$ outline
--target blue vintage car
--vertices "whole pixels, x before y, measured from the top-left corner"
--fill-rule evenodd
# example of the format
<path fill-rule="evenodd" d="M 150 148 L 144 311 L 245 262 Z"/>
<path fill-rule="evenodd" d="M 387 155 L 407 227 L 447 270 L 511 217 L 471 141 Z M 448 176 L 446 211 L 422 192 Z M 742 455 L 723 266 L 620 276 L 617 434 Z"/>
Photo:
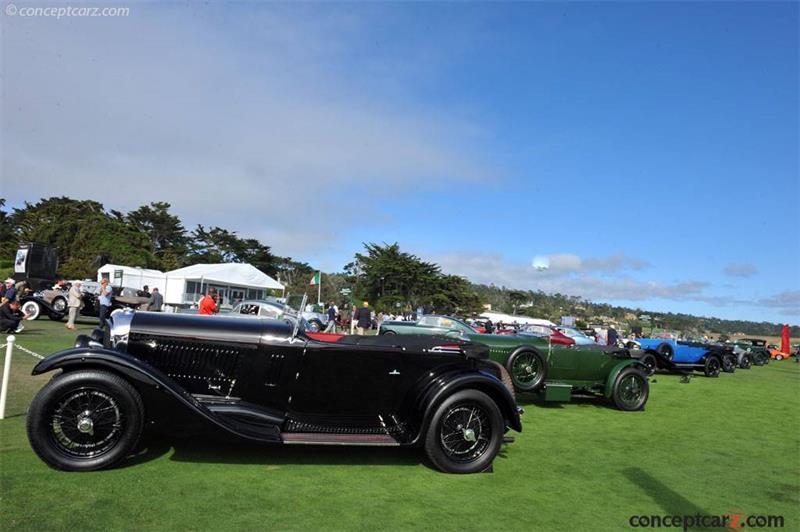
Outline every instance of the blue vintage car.
<path fill-rule="evenodd" d="M 736 358 L 732 350 L 722 346 L 711 345 L 699 342 L 679 341 L 668 339 L 658 339 L 645 338 L 638 340 L 645 355 L 656 359 L 656 366 L 652 369 L 661 369 L 682 372 L 698 370 L 703 372 L 707 377 L 717 377 L 721 371 L 733 373 L 736 366 Z"/>

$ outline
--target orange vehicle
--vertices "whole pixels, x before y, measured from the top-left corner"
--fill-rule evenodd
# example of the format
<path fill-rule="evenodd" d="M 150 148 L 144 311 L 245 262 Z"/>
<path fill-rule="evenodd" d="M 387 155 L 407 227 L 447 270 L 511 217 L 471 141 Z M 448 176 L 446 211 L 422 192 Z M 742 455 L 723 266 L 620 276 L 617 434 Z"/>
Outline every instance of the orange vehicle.
<path fill-rule="evenodd" d="M 789 357 L 789 354 L 783 352 L 775 345 L 767 345 L 770 355 L 773 360 L 780 361 Z"/>

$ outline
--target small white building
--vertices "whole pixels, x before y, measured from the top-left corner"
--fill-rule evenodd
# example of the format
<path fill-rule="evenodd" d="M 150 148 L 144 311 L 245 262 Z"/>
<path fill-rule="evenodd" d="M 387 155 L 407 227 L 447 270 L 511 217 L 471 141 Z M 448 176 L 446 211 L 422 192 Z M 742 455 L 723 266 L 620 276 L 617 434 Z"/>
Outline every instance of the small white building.
<path fill-rule="evenodd" d="M 176 306 L 192 306 L 196 304 L 209 288 L 213 287 L 222 298 L 222 305 L 231 306 L 244 299 L 262 299 L 268 295 L 268 290 L 279 290 L 283 293 L 285 286 L 248 263 L 223 263 L 221 264 L 198 264 L 166 272 L 166 289 L 164 293 L 165 304 Z"/>

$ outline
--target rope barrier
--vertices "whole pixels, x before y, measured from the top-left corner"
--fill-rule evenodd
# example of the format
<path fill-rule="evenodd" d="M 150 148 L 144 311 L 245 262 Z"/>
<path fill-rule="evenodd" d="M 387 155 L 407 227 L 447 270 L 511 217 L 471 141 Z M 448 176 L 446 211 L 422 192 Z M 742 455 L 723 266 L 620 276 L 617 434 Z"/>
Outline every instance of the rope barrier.
<path fill-rule="evenodd" d="M 15 348 L 40 360 L 46 358 L 16 343 L 16 339 L 13 335 L 7 336 L 7 343 L 3 344 L 0 349 L 6 348 L 2 381 L 2 385 L 0 388 L 0 420 L 4 419 L 5 415 L 5 408 L 7 397 L 13 348 Z"/>

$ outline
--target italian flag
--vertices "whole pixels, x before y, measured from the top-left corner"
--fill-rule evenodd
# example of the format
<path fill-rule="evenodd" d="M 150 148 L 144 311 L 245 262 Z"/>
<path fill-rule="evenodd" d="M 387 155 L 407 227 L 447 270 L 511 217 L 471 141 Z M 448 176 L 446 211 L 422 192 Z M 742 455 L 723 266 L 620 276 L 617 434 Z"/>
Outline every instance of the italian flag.
<path fill-rule="evenodd" d="M 320 272 L 316 272 L 310 281 L 309 286 L 315 286 L 320 285 Z"/>

